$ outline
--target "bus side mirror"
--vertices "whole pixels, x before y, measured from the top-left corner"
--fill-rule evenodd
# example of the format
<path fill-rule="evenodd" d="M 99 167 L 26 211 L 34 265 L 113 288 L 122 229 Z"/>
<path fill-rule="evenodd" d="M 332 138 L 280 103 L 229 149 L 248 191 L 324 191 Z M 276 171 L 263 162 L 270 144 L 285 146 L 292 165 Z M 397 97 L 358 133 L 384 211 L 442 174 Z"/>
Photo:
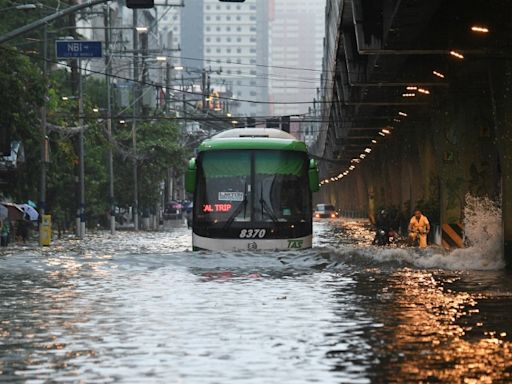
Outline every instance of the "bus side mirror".
<path fill-rule="evenodd" d="M 197 159 L 193 158 L 189 161 L 185 177 L 185 187 L 186 191 L 190 193 L 194 193 L 196 188 L 196 160 Z"/>
<path fill-rule="evenodd" d="M 312 159 L 310 159 L 308 174 L 309 184 L 309 188 L 311 192 L 315 192 L 319 191 L 319 177 L 316 160 Z"/>

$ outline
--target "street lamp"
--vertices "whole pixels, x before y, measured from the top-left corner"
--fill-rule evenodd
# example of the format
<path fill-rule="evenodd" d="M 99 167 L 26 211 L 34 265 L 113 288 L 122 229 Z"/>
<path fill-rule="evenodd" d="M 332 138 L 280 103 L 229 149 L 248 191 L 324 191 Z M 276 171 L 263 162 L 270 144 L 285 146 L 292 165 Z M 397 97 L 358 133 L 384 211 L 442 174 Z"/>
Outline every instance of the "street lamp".
<path fill-rule="evenodd" d="M 105 55 L 106 73 L 105 72 L 106 78 L 107 106 L 107 116 L 106 125 L 109 141 L 112 137 L 112 105 L 111 82 L 111 76 L 112 68 L 110 43 L 111 37 L 110 21 L 111 17 L 111 9 L 109 4 L 104 9 L 104 28 L 105 43 L 107 54 Z M 109 181 L 109 200 L 110 210 L 109 214 L 111 234 L 115 234 L 115 209 L 114 186 L 114 163 L 112 147 L 113 146 L 109 145 L 107 167 L 108 165 Z"/>
<path fill-rule="evenodd" d="M 133 195 L 134 200 L 133 205 L 133 210 L 134 230 L 138 231 L 139 227 L 138 212 L 138 178 L 137 167 L 138 167 L 136 155 L 137 148 L 136 133 L 136 122 L 138 117 L 140 101 L 140 84 L 138 83 L 139 79 L 139 65 L 138 61 L 139 49 L 139 34 L 147 34 L 149 28 L 138 26 L 138 13 L 137 9 L 133 9 L 132 22 L 135 27 L 133 31 L 133 56 L 134 62 L 133 73 L 133 77 L 137 84 L 134 89 L 135 97 L 133 108 L 132 133 L 133 164 Z"/>
<path fill-rule="evenodd" d="M 17 5 L 0 9 L 0 13 L 1 12 L 9 10 L 29 10 L 36 9 L 38 6 L 35 4 L 19 4 Z"/>

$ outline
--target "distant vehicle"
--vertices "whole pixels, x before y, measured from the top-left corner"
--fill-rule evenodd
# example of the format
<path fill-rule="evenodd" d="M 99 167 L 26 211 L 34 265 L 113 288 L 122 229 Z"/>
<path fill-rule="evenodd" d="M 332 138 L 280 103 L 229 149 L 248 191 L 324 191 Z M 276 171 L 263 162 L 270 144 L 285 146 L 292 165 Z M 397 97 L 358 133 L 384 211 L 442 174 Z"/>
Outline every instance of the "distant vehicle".
<path fill-rule="evenodd" d="M 315 208 L 314 215 L 315 218 L 336 218 L 338 217 L 338 213 L 333 205 L 329 204 L 317 204 Z"/>
<path fill-rule="evenodd" d="M 179 202 L 175 201 L 169 201 L 165 208 L 163 216 L 164 220 L 181 219 L 183 218 L 183 207 Z"/>

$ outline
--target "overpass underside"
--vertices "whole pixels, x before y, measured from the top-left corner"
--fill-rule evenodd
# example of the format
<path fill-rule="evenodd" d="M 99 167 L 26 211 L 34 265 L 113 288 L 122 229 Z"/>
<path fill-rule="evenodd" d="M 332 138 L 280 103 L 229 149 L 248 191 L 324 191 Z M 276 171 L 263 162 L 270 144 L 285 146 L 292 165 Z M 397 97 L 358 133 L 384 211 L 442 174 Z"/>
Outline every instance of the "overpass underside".
<path fill-rule="evenodd" d="M 510 264 L 512 257 L 512 26 L 510 17 L 511 1 L 431 0 L 426 1 L 408 0 L 328 0 L 326 48 L 322 81 L 324 107 L 323 112 L 324 130 L 313 151 L 321 158 L 322 189 L 316 199 L 330 201 L 343 209 L 366 210 L 371 218 L 380 207 L 395 207 L 408 216 L 415 207 L 421 207 L 434 223 L 463 225 L 465 195 L 483 196 L 502 201 L 505 254 Z M 448 237 L 446 245 L 452 245 Z"/>

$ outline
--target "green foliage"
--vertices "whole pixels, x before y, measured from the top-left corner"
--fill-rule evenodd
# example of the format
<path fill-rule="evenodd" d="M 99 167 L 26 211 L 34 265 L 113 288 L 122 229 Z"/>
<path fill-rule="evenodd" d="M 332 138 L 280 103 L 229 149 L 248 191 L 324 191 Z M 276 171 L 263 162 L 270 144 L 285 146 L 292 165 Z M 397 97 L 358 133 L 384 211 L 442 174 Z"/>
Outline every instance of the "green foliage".
<path fill-rule="evenodd" d="M 29 198 L 34 199 L 36 195 L 38 179 L 37 174 L 37 168 L 39 152 L 35 153 L 29 149 L 39 145 L 40 135 L 39 110 L 43 99 L 43 84 L 40 70 L 25 56 L 14 49 L 0 47 L 0 93 L 2 97 L 0 101 L 0 127 L 3 132 L 5 140 L 22 140 L 25 150 L 26 164 L 20 168 L 16 176 L 11 178 L 4 190 L 4 194 L 24 201 Z"/>
<path fill-rule="evenodd" d="M 160 198 L 160 182 L 166 178 L 168 169 L 172 168 L 181 170 L 185 168 L 189 152 L 180 142 L 180 130 L 175 121 L 165 119 L 142 123 L 137 128 L 137 150 L 136 154 L 137 158 L 139 201 L 139 208 L 153 208 Z M 118 152 L 118 159 L 123 161 L 116 162 L 116 198 L 120 206 L 128 206 L 132 204 L 133 196 L 133 152 L 129 152 L 129 156 Z M 125 144 L 127 152 L 131 147 L 131 130 L 124 128 L 120 128 L 116 138 Z"/>
<path fill-rule="evenodd" d="M 87 128 L 84 132 L 86 212 L 88 225 L 106 224 L 110 208 L 107 157 L 110 147 L 114 152 L 115 198 L 118 205 L 131 206 L 133 199 L 133 159 L 131 127 L 113 126 L 114 142 L 107 140 L 104 113 L 106 105 L 106 86 L 103 78 L 83 78 L 84 99 L 82 119 Z M 13 136 L 23 142 L 27 160 L 26 166 L 19 169 L 3 191 L 16 201 L 39 200 L 41 131 L 40 110 L 44 93 L 44 80 L 37 63 L 32 63 L 29 58 L 15 50 L 2 48 L 4 54 L 0 56 L 0 90 L 4 96 L 0 110 L 0 121 L 3 127 L 11 127 Z M 78 176 L 79 170 L 78 133 L 70 128 L 79 126 L 78 101 L 72 91 L 70 71 L 66 70 L 57 70 L 50 73 L 47 89 L 47 122 L 61 128 L 48 130 L 50 162 L 47 167 L 47 188 L 46 209 L 60 225 L 73 223 L 78 205 Z M 188 152 L 180 143 L 180 130 L 176 122 L 159 117 L 151 121 L 139 123 L 137 127 L 137 162 L 139 177 L 139 208 L 153 208 L 160 199 L 160 186 L 170 168 L 180 169 L 184 167 Z M 65 102 L 62 96 L 72 96 Z M 92 108 L 100 108 L 99 114 Z"/>
<path fill-rule="evenodd" d="M 139 197 L 139 207 L 152 208 L 160 201 L 161 183 L 166 177 L 169 168 L 184 170 L 188 152 L 180 142 L 180 129 L 176 122 L 161 116 L 145 122 L 139 122 L 137 128 L 137 151 L 133 154 L 131 127 L 113 125 L 113 140 L 107 139 L 104 113 L 107 101 L 105 80 L 101 77 L 83 77 L 83 116 L 78 115 L 77 85 L 72 85 L 72 79 L 76 77 L 70 69 L 57 69 L 49 63 L 50 73 L 46 81 L 42 73 L 43 62 L 41 54 L 44 40 L 48 42 L 48 58 L 54 57 L 52 40 L 60 32 L 59 28 L 70 21 L 66 17 L 49 24 L 45 40 L 44 28 L 39 28 L 13 39 L 0 48 L 0 91 L 3 97 L 0 101 L 0 127 L 4 133 L 4 140 L 17 139 L 23 142 L 27 163 L 9 176 L 1 176 L 8 182 L 6 187 L 2 187 L 2 193 L 21 203 L 29 199 L 38 201 L 41 170 L 41 108 L 46 90 L 47 123 L 60 128 L 47 130 L 50 161 L 47 166 L 47 186 L 46 211 L 54 215 L 54 221 L 60 224 L 71 224 L 74 220 L 78 205 L 78 177 L 79 171 L 78 132 L 70 127 L 78 127 L 81 119 L 87 127 L 84 132 L 86 212 L 88 225 L 105 224 L 110 209 L 108 168 L 107 161 L 109 149 L 113 149 L 114 155 L 115 194 L 116 204 L 122 206 L 133 205 L 133 159 L 137 157 Z M 52 8 L 60 6 L 59 0 L 47 0 L 43 8 L 21 11 L 14 8 L 21 3 L 8 0 L 0 0 L 0 34 L 4 34 L 53 12 Z M 63 96 L 71 97 L 66 101 L 62 100 Z M 8 48 L 9 44 L 20 48 Z M 92 108 L 100 108 L 99 114 Z"/>
<path fill-rule="evenodd" d="M 40 70 L 25 56 L 21 54 L 16 50 L 1 47 L 0 52 L 0 90 L 2 95 L 0 113 L 0 124 L 4 127 L 12 127 L 14 135 L 22 136 L 33 132 L 33 126 L 37 119 L 38 108 L 42 105 L 44 87 Z"/>

